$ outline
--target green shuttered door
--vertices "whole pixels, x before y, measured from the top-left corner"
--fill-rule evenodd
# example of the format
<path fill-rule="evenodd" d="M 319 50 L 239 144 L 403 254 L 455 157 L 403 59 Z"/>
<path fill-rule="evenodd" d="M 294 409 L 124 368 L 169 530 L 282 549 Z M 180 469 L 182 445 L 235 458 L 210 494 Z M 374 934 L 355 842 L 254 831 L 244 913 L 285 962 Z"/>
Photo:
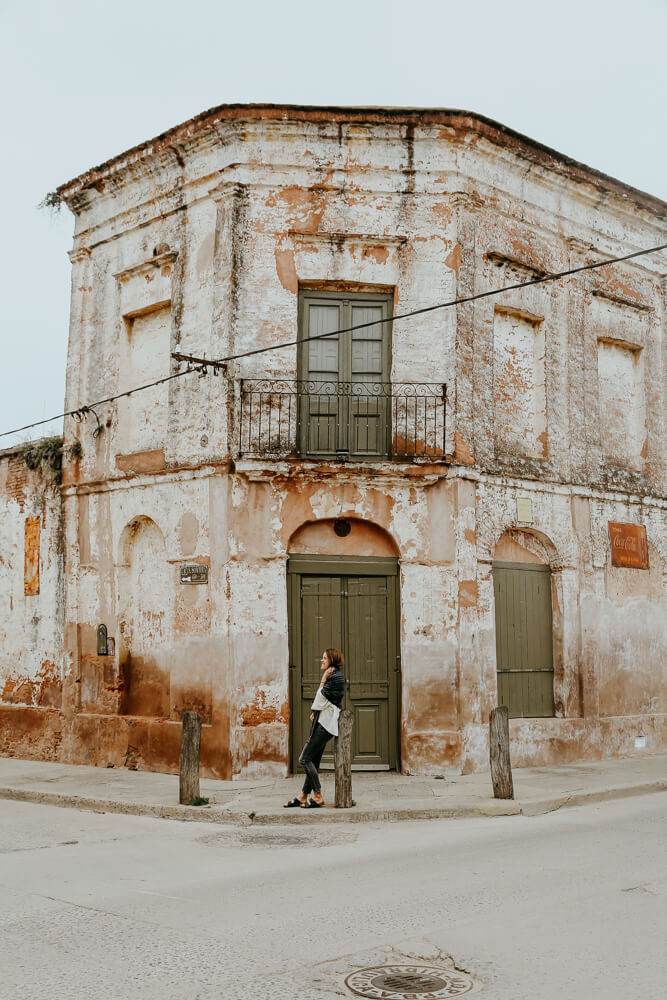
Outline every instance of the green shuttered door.
<path fill-rule="evenodd" d="M 347 688 L 345 705 L 354 712 L 353 747 L 353 766 L 357 769 L 386 769 L 398 767 L 398 621 L 396 561 L 383 559 L 321 560 L 297 557 L 291 560 L 288 574 L 291 670 L 291 745 L 292 768 L 296 769 L 299 754 L 308 736 L 310 707 L 320 681 L 320 662 L 323 649 L 334 646 L 344 653 Z M 333 763 L 333 742 L 323 760 L 324 767 Z M 324 565 L 322 572 L 317 572 L 319 562 Z"/>
<path fill-rule="evenodd" d="M 554 715 L 552 631 L 551 574 L 548 566 L 505 563 L 493 564 L 495 608 L 498 693 L 499 704 L 508 706 L 510 717 L 549 717 Z"/>
<path fill-rule="evenodd" d="M 390 324 L 382 321 L 391 315 L 391 297 L 377 294 L 359 295 L 322 292 L 302 292 L 300 298 L 300 335 L 305 341 L 299 347 L 299 377 L 302 383 L 299 393 L 299 451 L 304 456 L 321 457 L 341 455 L 359 459 L 387 456 L 390 450 L 391 399 L 383 389 L 390 377 Z M 328 336 L 320 341 L 314 338 L 352 326 L 363 326 L 342 336 Z"/>

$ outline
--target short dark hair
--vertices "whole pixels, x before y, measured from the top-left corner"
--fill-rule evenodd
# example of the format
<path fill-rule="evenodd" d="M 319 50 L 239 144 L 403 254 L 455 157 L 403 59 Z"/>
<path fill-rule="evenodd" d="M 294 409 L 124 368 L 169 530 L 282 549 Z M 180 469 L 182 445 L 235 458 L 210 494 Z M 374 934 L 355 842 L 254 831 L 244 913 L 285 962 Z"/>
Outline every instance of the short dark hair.
<path fill-rule="evenodd" d="M 325 651 L 329 661 L 329 665 L 334 668 L 342 669 L 344 662 L 343 654 L 337 648 L 327 648 Z"/>

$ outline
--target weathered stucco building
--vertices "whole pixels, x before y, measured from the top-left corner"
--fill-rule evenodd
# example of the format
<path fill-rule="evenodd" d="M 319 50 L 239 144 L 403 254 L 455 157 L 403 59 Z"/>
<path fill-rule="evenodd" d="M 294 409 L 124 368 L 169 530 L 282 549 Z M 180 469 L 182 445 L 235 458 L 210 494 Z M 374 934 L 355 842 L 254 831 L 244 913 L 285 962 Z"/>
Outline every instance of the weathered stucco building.
<path fill-rule="evenodd" d="M 1 458 L 4 632 L 1 715 L 3 752 L 95 764 L 177 769 L 181 711 L 195 707 L 204 717 L 202 765 L 210 776 L 285 774 L 295 764 L 324 646 L 340 646 L 346 654 L 357 766 L 432 774 L 487 766 L 489 710 L 500 701 L 510 705 L 513 763 L 520 766 L 665 749 L 665 411 L 666 255 L 655 254 L 402 319 L 393 316 L 667 243 L 667 205 L 479 116 L 453 111 L 228 106 L 213 110 L 80 176 L 58 190 L 75 217 L 66 407 L 73 409 L 173 375 L 169 381 L 95 407 L 84 421 L 66 420 L 64 461 L 61 495 L 22 469 L 20 454 Z M 216 359 L 241 354 L 221 368 L 189 372 L 175 354 Z M 28 556 L 41 532 L 41 587 L 30 591 Z"/>

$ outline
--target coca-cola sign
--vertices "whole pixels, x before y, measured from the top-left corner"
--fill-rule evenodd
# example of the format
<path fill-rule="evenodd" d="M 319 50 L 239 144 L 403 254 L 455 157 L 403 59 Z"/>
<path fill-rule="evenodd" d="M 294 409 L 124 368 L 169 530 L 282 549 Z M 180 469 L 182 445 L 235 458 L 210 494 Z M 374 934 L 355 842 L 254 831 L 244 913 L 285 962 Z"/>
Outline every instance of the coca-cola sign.
<path fill-rule="evenodd" d="M 644 525 L 639 525 L 624 523 L 608 522 L 611 547 L 612 566 L 640 569 L 649 569 L 649 560 L 646 529 Z"/>

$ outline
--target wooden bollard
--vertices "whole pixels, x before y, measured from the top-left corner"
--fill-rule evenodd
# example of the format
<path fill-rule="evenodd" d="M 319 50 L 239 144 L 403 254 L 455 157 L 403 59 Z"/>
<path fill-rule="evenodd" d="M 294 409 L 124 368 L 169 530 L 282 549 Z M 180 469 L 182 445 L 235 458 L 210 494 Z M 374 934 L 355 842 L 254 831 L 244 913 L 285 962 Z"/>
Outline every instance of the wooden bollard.
<path fill-rule="evenodd" d="M 509 711 L 507 706 L 499 706 L 491 711 L 489 720 L 490 730 L 490 763 L 494 797 L 498 799 L 513 799 L 514 795 L 510 756 L 509 733 Z"/>
<path fill-rule="evenodd" d="M 199 774 L 202 719 L 196 711 L 184 711 L 182 717 L 182 734 L 180 764 L 179 803 L 191 806 L 200 795 L 200 781 Z"/>
<path fill-rule="evenodd" d="M 338 736 L 335 741 L 334 755 L 335 759 L 335 808 L 349 808 L 353 805 L 352 794 L 351 749 L 351 740 L 354 717 L 352 711 L 345 709 L 340 712 L 338 723 Z"/>

